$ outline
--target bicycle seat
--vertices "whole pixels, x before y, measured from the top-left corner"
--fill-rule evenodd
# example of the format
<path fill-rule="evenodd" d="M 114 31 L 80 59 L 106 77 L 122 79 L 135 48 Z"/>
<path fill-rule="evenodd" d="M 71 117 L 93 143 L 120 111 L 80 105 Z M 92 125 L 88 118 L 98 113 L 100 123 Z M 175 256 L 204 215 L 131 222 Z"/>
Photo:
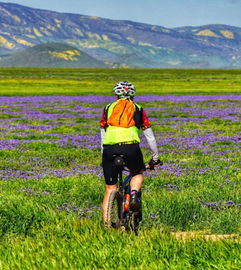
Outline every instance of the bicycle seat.
<path fill-rule="evenodd" d="M 114 161 L 115 166 L 120 167 L 125 165 L 124 160 L 124 155 L 113 155 Z"/>

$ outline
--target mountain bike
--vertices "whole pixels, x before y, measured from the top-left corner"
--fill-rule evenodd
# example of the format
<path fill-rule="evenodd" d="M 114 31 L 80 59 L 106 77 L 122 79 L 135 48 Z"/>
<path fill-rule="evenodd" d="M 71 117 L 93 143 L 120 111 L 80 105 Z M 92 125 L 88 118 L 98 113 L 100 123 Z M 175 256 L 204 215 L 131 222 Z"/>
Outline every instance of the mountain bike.
<path fill-rule="evenodd" d="M 138 192 L 138 197 L 140 202 L 138 210 L 132 210 L 130 207 L 130 182 L 132 177 L 130 174 L 126 176 L 123 181 L 123 170 L 129 171 L 125 169 L 124 155 L 114 155 L 114 165 L 118 175 L 118 190 L 111 192 L 108 202 L 107 209 L 107 228 L 120 228 L 124 231 L 133 231 L 137 236 L 139 224 L 142 219 L 142 208 L 141 191 Z"/>

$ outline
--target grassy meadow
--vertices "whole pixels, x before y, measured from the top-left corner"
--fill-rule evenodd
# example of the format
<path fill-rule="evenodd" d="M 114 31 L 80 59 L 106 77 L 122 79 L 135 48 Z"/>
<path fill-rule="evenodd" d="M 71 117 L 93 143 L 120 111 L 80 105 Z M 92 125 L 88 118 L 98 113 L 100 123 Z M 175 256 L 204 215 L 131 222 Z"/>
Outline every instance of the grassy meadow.
<path fill-rule="evenodd" d="M 0 69 L 0 269 L 162 269 L 200 269 L 236 270 L 241 269 L 241 201 L 241 72 L 237 70 L 210 70 L 100 69 L 18 69 Z M 138 237 L 131 233 L 104 229 L 101 220 L 101 204 L 105 187 L 101 167 L 99 123 L 102 107 L 114 99 L 111 93 L 114 83 L 120 80 L 128 80 L 136 85 L 137 93 L 136 102 L 144 107 L 151 122 L 157 141 L 161 159 L 165 164 L 153 172 L 145 172 L 145 182 L 143 188 L 143 219 Z M 150 153 L 144 137 L 141 144 L 146 163 L 150 158 Z"/>
<path fill-rule="evenodd" d="M 31 95 L 79 95 L 100 94 L 109 95 L 115 83 L 124 79 L 134 83 L 138 91 L 138 95 L 153 94 L 157 95 L 164 94 L 186 94 L 195 93 L 199 94 L 222 93 L 240 93 L 241 79 L 241 74 L 240 70 L 185 70 L 165 69 L 161 70 L 157 69 L 73 69 L 56 68 L 54 69 L 32 68 L 0 68 L 0 95 L 22 95 L 26 96 Z"/>

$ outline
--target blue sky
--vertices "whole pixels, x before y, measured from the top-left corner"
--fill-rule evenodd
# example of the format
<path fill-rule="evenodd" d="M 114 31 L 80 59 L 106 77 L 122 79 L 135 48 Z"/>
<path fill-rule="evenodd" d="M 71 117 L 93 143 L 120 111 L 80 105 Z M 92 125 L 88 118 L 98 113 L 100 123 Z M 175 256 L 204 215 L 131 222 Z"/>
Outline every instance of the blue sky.
<path fill-rule="evenodd" d="M 96 16 L 113 19 L 128 20 L 159 25 L 166 27 L 191 26 L 196 26 L 208 24 L 226 24 L 241 27 L 241 0 L 160 0 L 18 0 L 6 1 L 0 0 L 0 2 L 17 3 L 19 4 L 36 8 L 47 9 L 56 11 Z"/>

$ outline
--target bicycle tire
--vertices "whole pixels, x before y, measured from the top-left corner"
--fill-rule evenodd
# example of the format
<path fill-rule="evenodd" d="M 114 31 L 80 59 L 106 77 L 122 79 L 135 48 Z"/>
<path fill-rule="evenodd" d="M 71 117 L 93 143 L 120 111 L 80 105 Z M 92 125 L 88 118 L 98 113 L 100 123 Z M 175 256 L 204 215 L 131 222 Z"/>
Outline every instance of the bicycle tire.
<path fill-rule="evenodd" d="M 130 227 L 133 232 L 137 235 L 138 235 L 139 219 L 138 217 L 139 213 L 137 212 L 132 212 L 130 216 Z"/>
<path fill-rule="evenodd" d="M 122 212 L 122 201 L 121 195 L 119 191 L 112 191 L 110 194 L 107 206 L 107 215 L 106 224 L 108 228 L 119 228 L 121 224 Z"/>
<path fill-rule="evenodd" d="M 138 211 L 132 211 L 130 217 L 130 227 L 133 232 L 137 235 L 138 235 L 138 231 L 139 225 L 142 220 L 142 206 L 141 191 L 140 191 L 138 195 L 138 196 L 140 200 L 139 208 Z"/>

